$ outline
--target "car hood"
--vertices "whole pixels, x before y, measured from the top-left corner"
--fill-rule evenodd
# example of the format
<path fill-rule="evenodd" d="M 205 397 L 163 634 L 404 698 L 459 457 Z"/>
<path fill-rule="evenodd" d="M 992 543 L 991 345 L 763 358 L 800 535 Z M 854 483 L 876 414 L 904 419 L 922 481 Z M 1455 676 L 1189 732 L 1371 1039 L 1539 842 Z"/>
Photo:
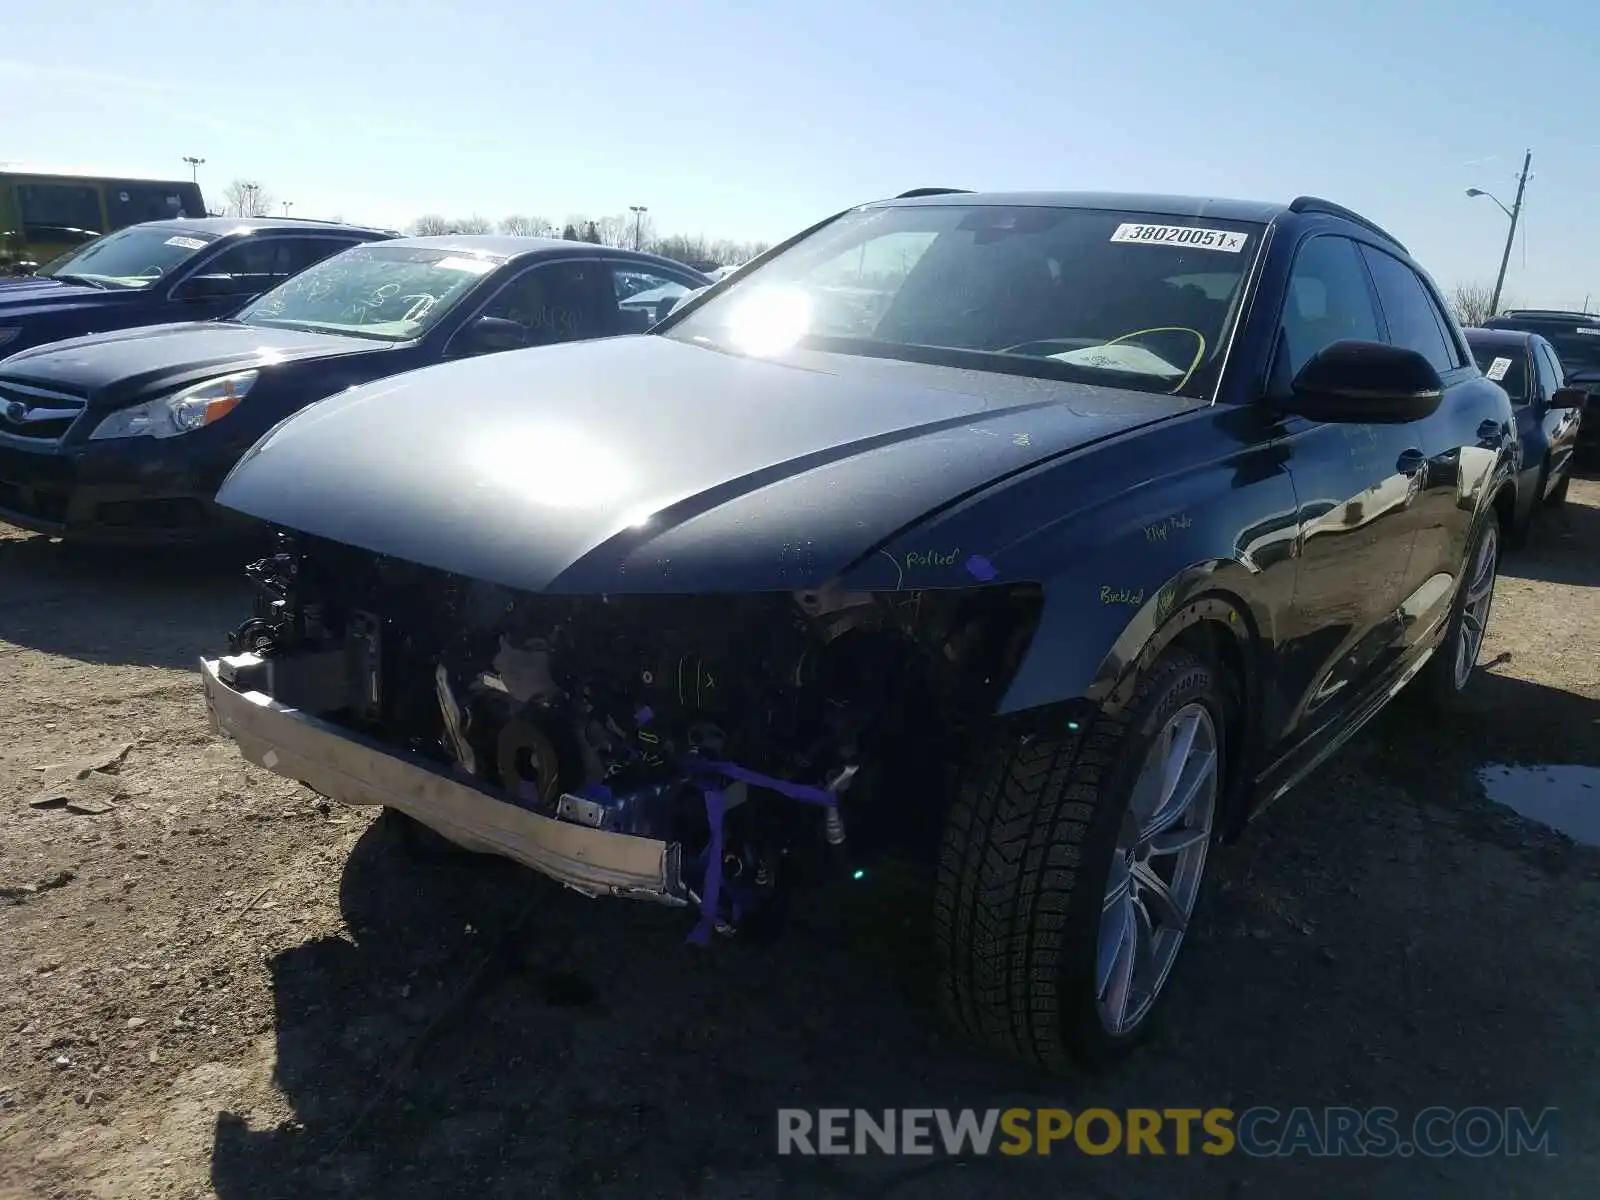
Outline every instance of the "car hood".
<path fill-rule="evenodd" d="M 225 322 L 192 322 L 125 329 L 73 338 L 22 351 L 6 360 L 0 370 L 6 378 L 91 396 L 115 385 L 118 393 L 131 394 L 187 378 L 262 367 L 288 362 L 388 349 L 391 343 L 327 334 L 241 325 Z"/>
<path fill-rule="evenodd" d="M 785 590 L 817 586 L 920 517 L 1014 471 L 1104 437 L 1201 406 L 1199 401 L 991 373 L 822 353 L 795 354 L 780 361 L 736 356 L 662 336 L 641 335 L 513 352 L 437 366 L 345 391 L 311 406 L 273 429 L 238 464 L 218 492 L 218 503 L 256 518 L 427 566 L 530 591 L 593 593 Z"/>
<path fill-rule="evenodd" d="M 0 327 L 44 316 L 78 310 L 91 310 L 118 306 L 140 297 L 143 293 L 130 289 L 107 290 L 83 285 L 62 283 L 50 278 L 23 276 L 0 278 Z"/>

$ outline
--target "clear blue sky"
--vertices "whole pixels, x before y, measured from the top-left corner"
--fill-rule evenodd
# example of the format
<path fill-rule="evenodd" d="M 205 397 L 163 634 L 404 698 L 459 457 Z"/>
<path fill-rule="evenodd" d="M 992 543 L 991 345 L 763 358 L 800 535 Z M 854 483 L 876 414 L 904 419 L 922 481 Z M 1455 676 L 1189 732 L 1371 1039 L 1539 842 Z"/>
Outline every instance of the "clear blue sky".
<path fill-rule="evenodd" d="M 184 172 L 181 155 L 204 156 L 201 180 L 215 204 L 229 179 L 249 176 L 305 214 L 402 224 L 422 212 L 599 216 L 645 203 L 661 231 L 775 240 L 838 208 L 915 186 L 1159 190 L 1282 199 L 1310 191 L 1355 207 L 1393 230 L 1443 284 L 1493 281 L 1507 220 L 1491 202 L 1462 194 L 1476 185 L 1511 203 L 1523 148 L 1535 150 L 1525 232 L 1512 256 L 1507 295 L 1521 304 L 1600 306 L 1600 106 L 1595 93 L 1600 20 L 1587 0 L 1551 0 L 1520 7 L 1480 0 L 1402 0 L 1334 5 L 1278 0 L 1077 4 L 1046 0 L 945 4 L 932 0 L 740 5 L 694 0 L 546 6 L 527 0 L 287 0 L 56 4 L 0 0 L 0 159 Z"/>

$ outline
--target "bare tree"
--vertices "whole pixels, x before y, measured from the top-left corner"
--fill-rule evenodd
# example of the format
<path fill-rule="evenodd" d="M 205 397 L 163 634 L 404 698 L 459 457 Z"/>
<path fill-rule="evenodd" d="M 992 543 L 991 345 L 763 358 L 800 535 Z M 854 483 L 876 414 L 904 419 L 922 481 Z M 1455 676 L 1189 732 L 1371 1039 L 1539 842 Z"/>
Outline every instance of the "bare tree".
<path fill-rule="evenodd" d="M 275 204 L 270 193 L 260 183 L 243 179 L 235 179 L 223 190 L 224 206 L 224 215 L 238 217 L 260 217 L 270 214 Z"/>
<path fill-rule="evenodd" d="M 513 236 L 531 236 L 540 237 L 553 235 L 553 228 L 550 222 L 544 218 L 535 216 L 512 215 L 503 218 L 500 224 L 500 233 Z"/>
<path fill-rule="evenodd" d="M 427 214 L 417 218 L 412 222 L 411 231 L 413 236 L 437 236 L 453 232 L 450 222 L 444 217 L 436 214 Z"/>
<path fill-rule="evenodd" d="M 458 219 L 452 222 L 452 228 L 449 232 L 461 234 L 488 234 L 494 231 L 494 222 L 487 218 L 479 215 L 473 215 L 468 217 Z"/>
<path fill-rule="evenodd" d="M 1495 314 L 1491 305 L 1494 290 L 1488 285 L 1475 282 L 1458 282 L 1450 291 L 1447 298 L 1458 320 L 1464 327 L 1477 327 Z"/>

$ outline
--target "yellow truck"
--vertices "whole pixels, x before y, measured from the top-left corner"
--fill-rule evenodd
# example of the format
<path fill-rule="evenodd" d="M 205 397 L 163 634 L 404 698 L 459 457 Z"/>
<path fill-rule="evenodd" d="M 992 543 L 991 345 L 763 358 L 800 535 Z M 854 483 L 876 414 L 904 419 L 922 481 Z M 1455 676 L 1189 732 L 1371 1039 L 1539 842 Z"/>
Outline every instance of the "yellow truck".
<path fill-rule="evenodd" d="M 0 161 L 0 274 L 24 274 L 94 238 L 132 224 L 171 217 L 204 217 L 207 211 L 198 183 L 150 176 L 41 168 Z"/>

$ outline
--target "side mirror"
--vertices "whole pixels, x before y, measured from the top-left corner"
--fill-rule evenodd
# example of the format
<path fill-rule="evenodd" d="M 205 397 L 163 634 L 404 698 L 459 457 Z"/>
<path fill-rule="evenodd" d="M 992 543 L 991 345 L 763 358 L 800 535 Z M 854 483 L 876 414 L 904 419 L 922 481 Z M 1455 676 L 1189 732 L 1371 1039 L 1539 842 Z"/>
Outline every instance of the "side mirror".
<path fill-rule="evenodd" d="M 1581 411 L 1585 409 L 1588 397 L 1587 391 L 1579 387 L 1563 387 L 1553 392 L 1549 402 L 1549 407 L 1553 409 L 1575 409 Z"/>
<path fill-rule="evenodd" d="M 525 348 L 528 344 L 527 329 L 516 321 L 488 316 L 480 316 L 460 330 L 452 344 L 451 353 L 462 356 Z"/>
<path fill-rule="evenodd" d="M 1305 363 L 1291 384 L 1291 394 L 1281 405 L 1292 412 L 1320 422 L 1399 423 L 1425 418 L 1438 409 L 1445 389 L 1437 370 L 1419 352 L 1378 342 L 1342 340 L 1326 346 Z"/>
<path fill-rule="evenodd" d="M 241 297 L 252 294 L 258 289 L 254 282 L 227 274 L 194 275 L 174 288 L 174 298 L 180 300 L 200 300 Z"/>

